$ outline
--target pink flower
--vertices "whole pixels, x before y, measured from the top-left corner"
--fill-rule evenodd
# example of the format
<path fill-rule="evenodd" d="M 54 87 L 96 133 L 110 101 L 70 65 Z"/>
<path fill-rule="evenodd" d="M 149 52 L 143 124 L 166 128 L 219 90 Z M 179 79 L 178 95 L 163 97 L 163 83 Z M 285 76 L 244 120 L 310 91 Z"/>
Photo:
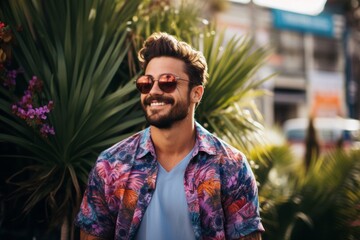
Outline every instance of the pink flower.
<path fill-rule="evenodd" d="M 40 133 L 44 136 L 46 137 L 48 134 L 55 135 L 55 132 L 53 127 L 51 127 L 47 124 L 43 124 L 40 130 Z"/>
<path fill-rule="evenodd" d="M 40 94 L 42 90 L 43 85 L 42 81 L 35 76 L 33 76 L 29 83 L 27 90 L 25 90 L 23 95 L 18 103 L 12 105 L 12 112 L 17 116 L 26 121 L 28 125 L 38 130 L 42 136 L 46 138 L 49 135 L 54 135 L 55 133 L 54 128 L 45 122 L 48 118 L 47 116 L 54 107 L 54 103 L 50 100 L 46 105 L 36 107 L 41 99 L 41 95 Z"/>
<path fill-rule="evenodd" d="M 34 109 L 30 109 L 26 112 L 28 113 L 26 114 L 28 118 L 33 119 L 34 119 L 35 115 L 35 113 Z"/>

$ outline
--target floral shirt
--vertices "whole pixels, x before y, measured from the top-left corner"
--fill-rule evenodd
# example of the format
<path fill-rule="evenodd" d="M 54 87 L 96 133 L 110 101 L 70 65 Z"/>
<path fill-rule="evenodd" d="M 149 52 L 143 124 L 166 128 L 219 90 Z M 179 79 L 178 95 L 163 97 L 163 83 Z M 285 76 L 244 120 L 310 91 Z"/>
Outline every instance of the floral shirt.
<path fill-rule="evenodd" d="M 257 188 L 255 179 L 250 167 L 244 155 L 240 152 L 214 136 L 196 122 L 196 142 L 191 161 L 187 167 L 184 177 L 185 194 L 188 205 L 189 216 L 197 239 L 236 239 L 255 231 L 264 231 L 260 220 Z M 75 224 L 89 234 L 106 239 L 134 239 L 155 188 L 158 169 L 155 151 L 150 135 L 150 127 L 120 142 L 101 153 L 89 176 L 88 186 L 84 195 L 80 210 L 75 220 Z"/>

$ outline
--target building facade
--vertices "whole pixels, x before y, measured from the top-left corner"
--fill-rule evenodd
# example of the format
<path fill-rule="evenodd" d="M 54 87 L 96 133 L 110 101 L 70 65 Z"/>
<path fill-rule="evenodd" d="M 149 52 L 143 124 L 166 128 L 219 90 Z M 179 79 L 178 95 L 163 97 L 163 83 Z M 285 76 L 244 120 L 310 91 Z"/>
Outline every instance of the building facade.
<path fill-rule="evenodd" d="M 272 91 L 274 96 L 264 98 L 260 104 L 267 125 L 282 125 L 284 121 L 291 118 L 312 116 L 331 117 L 337 116 L 348 117 L 349 113 L 347 105 L 347 87 L 345 63 L 346 58 L 345 33 L 345 24 L 343 16 L 339 14 L 324 12 L 316 16 L 305 15 L 257 6 L 251 2 L 244 4 L 237 1 L 230 1 L 228 9 L 215 15 L 219 28 L 225 28 L 229 37 L 235 35 L 249 35 L 254 37 L 258 46 L 269 46 L 273 51 L 266 66 L 258 73 L 260 78 L 275 72 L 279 74 L 263 86 Z"/>

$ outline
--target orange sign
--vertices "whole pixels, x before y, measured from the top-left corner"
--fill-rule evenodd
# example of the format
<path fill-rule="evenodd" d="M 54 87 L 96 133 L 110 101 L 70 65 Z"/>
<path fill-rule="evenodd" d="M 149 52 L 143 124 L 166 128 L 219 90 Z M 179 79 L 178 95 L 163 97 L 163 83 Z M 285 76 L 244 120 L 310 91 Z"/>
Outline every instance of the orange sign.
<path fill-rule="evenodd" d="M 314 95 L 313 102 L 311 110 L 312 116 L 324 117 L 331 116 L 342 116 L 341 107 L 341 100 L 339 94 L 335 92 L 336 93 L 328 92 L 314 92 Z"/>

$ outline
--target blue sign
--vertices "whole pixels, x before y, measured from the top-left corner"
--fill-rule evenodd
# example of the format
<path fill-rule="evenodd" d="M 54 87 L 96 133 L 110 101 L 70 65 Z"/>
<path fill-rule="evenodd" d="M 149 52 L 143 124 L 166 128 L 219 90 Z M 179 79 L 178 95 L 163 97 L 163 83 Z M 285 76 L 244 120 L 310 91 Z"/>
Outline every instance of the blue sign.
<path fill-rule="evenodd" d="M 273 20 L 273 24 L 275 28 L 295 31 L 312 33 L 317 35 L 321 35 L 330 37 L 334 37 L 334 24 L 332 15 L 330 14 L 323 13 L 319 15 L 315 16 L 306 15 L 274 9 L 272 9 Z"/>

